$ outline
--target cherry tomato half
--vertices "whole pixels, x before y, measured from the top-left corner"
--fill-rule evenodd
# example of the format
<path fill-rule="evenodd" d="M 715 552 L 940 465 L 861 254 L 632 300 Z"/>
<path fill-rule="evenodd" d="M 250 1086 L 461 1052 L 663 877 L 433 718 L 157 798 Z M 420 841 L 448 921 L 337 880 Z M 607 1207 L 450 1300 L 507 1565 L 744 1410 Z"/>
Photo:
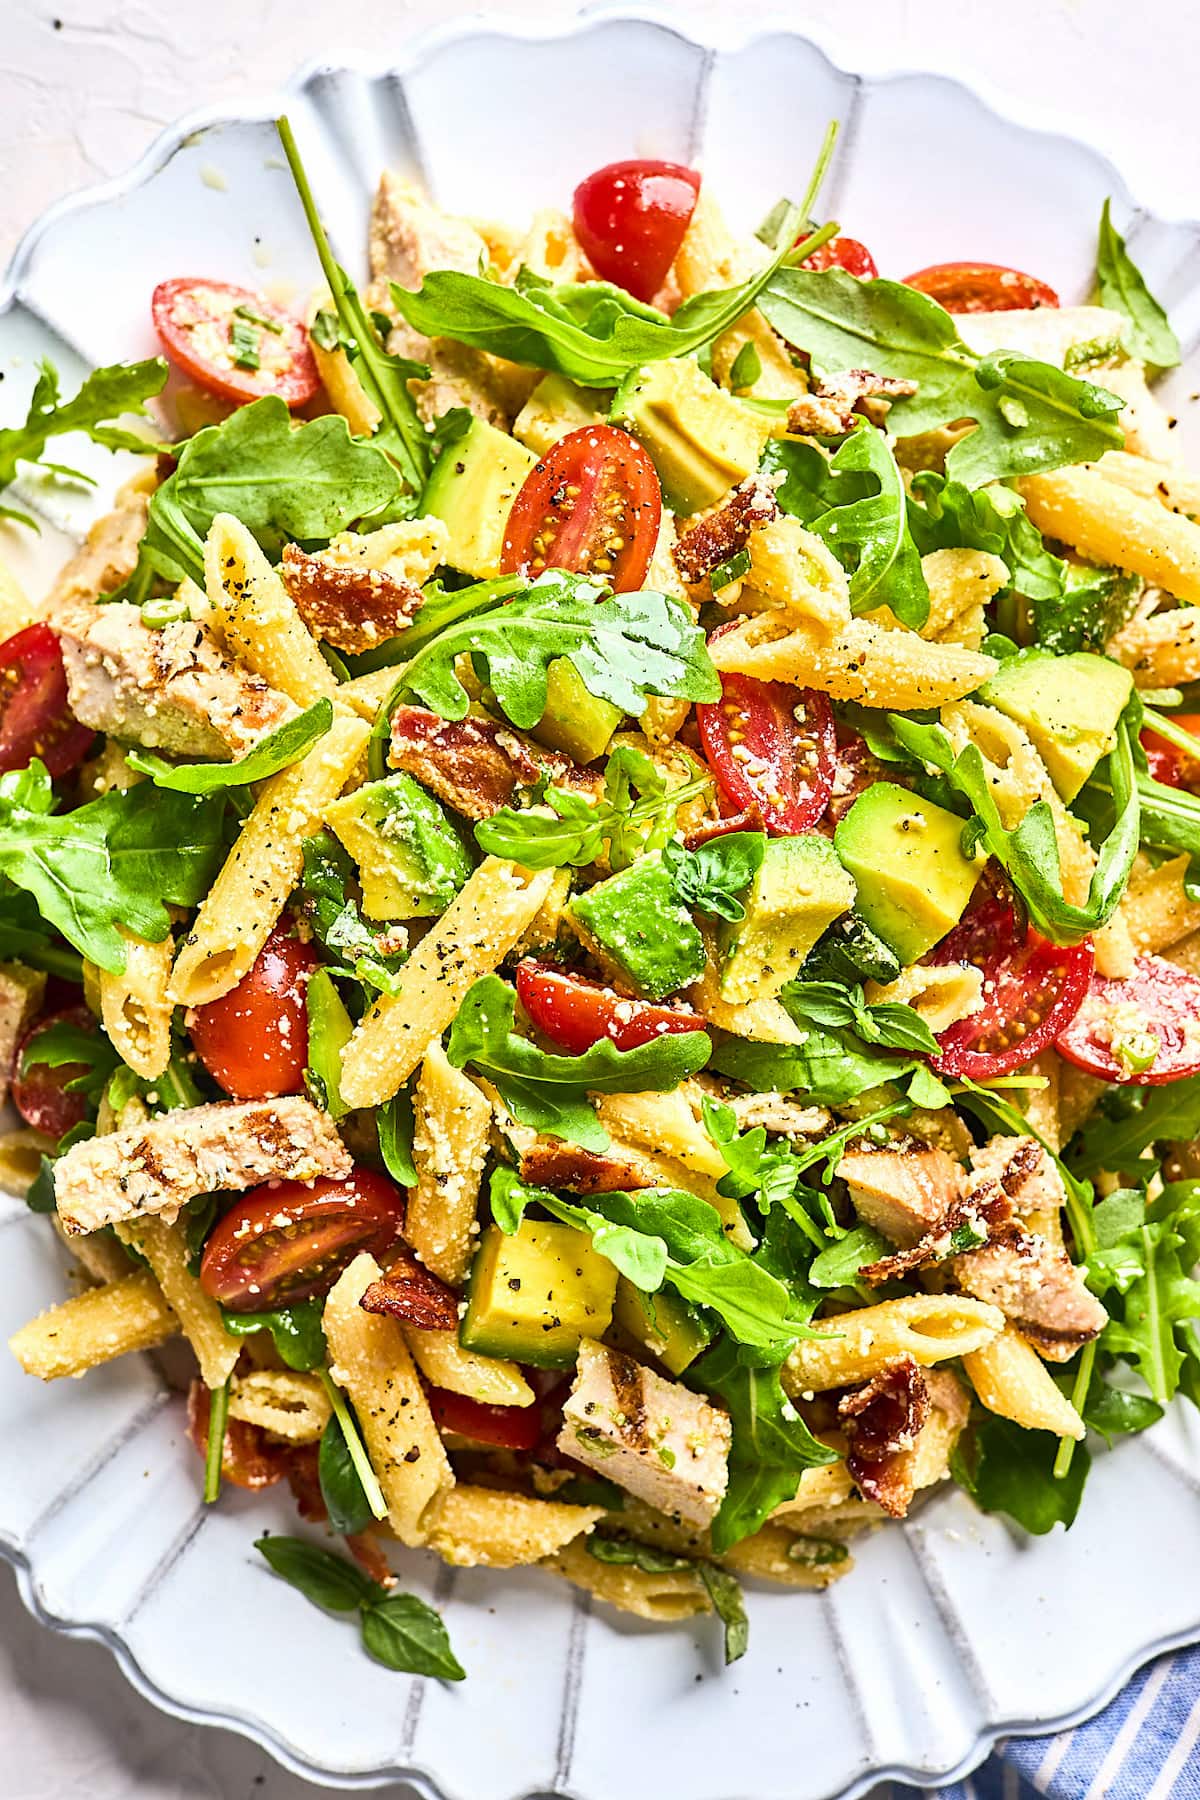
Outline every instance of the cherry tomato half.
<path fill-rule="evenodd" d="M 665 1035 L 705 1029 L 702 1017 L 683 1006 L 663 1006 L 624 996 L 612 989 L 568 971 L 526 957 L 516 970 L 517 995 L 532 1024 L 570 1054 L 579 1054 L 606 1037 L 621 1051 L 630 1050 Z"/>
<path fill-rule="evenodd" d="M 429 1387 L 427 1394 L 432 1414 L 439 1429 L 482 1443 L 519 1451 L 531 1451 L 540 1440 L 542 1425 L 540 1408 L 535 1403 L 526 1407 L 485 1404 L 443 1389 Z"/>
<path fill-rule="evenodd" d="M 1144 730 L 1141 735 L 1141 744 L 1146 754 L 1150 776 L 1164 785 L 1196 791 L 1200 786 L 1200 714 L 1172 713 L 1172 722 L 1198 738 L 1195 756 L 1190 756 L 1184 749 L 1149 729 Z"/>
<path fill-rule="evenodd" d="M 84 1005 L 77 1005 L 44 1015 L 33 1024 L 21 1040 L 14 1059 L 11 1095 L 18 1112 L 28 1125 L 56 1140 L 84 1119 L 88 1111 L 87 1100 L 81 1092 L 68 1091 L 68 1083 L 88 1074 L 88 1064 L 66 1063 L 55 1066 L 37 1061 L 24 1068 L 25 1054 L 51 1025 L 61 1023 L 98 1037 L 97 1023 L 91 1011 Z"/>
<path fill-rule="evenodd" d="M 282 923 L 275 927 L 251 969 L 232 990 L 218 999 L 194 1009 L 190 1017 L 191 1041 L 205 1069 L 235 1099 L 260 1099 L 301 1092 L 308 1055 L 308 1032 L 305 993 L 309 977 L 319 962 L 313 946 L 304 944 Z"/>
<path fill-rule="evenodd" d="M 228 1418 L 222 1450 L 222 1478 L 243 1489 L 258 1490 L 280 1481 L 288 1472 L 292 1450 L 285 1445 L 273 1443 L 261 1428 L 242 1420 Z M 211 1406 L 211 1391 L 198 1378 L 190 1383 L 187 1404 L 188 1430 L 194 1446 L 202 1456 L 206 1456 Z"/>
<path fill-rule="evenodd" d="M 299 319 L 260 294 L 229 283 L 198 278 L 176 278 L 159 284 L 152 296 L 152 322 L 170 359 L 191 381 L 235 403 L 246 403 L 270 394 L 282 398 L 289 408 L 299 408 L 313 399 L 321 383 L 305 327 Z"/>
<path fill-rule="evenodd" d="M 871 253 L 859 240 L 845 236 L 837 236 L 821 246 L 805 259 L 802 266 L 807 269 L 820 271 L 832 268 L 840 268 L 860 278 L 872 279 L 878 277 L 878 268 Z"/>
<path fill-rule="evenodd" d="M 384 1261 L 403 1225 L 406 1197 L 387 1177 L 358 1166 L 348 1179 L 269 1183 L 242 1196 L 220 1220 L 205 1243 L 199 1281 L 206 1292 L 232 1311 L 264 1312 L 326 1292 L 343 1269 L 363 1250 Z"/>
<path fill-rule="evenodd" d="M 983 262 L 962 261 L 932 265 L 906 277 L 903 283 L 935 299 L 946 311 L 956 314 L 1051 307 L 1057 308 L 1060 303 L 1056 292 L 1040 279 L 1010 267 Z"/>
<path fill-rule="evenodd" d="M 39 757 L 52 777 L 60 777 L 83 761 L 93 741 L 95 732 L 77 722 L 69 712 L 67 682 L 58 636 L 47 624 L 37 621 L 0 644 L 0 773 L 25 768 L 33 757 Z"/>
<path fill-rule="evenodd" d="M 641 587 L 657 540 L 662 514 L 661 488 L 649 453 L 628 433 L 612 424 L 583 427 L 562 438 L 533 468 L 515 499 L 507 522 L 501 560 L 502 572 L 539 576 L 548 566 L 604 576 L 618 593 Z"/>
<path fill-rule="evenodd" d="M 690 223 L 702 181 L 698 172 L 676 163 L 636 159 L 611 163 L 588 175 L 576 188 L 574 198 L 574 228 L 577 239 L 597 274 L 643 301 L 650 302 L 662 286 Z"/>
<path fill-rule="evenodd" d="M 759 808 L 766 831 L 772 835 L 794 835 L 811 828 L 823 814 L 831 796 L 837 751 L 832 705 L 824 694 L 733 673 L 723 673 L 721 701 L 697 704 L 696 715 L 704 755 L 726 797 L 739 809 Z"/>
<path fill-rule="evenodd" d="M 1056 1048 L 1067 1061 L 1106 1081 L 1120 1084 L 1158 1085 L 1200 1072 L 1200 978 L 1155 955 L 1138 955 L 1131 976 L 1120 980 L 1093 973 L 1087 994 L 1070 1025 L 1058 1036 Z"/>
<path fill-rule="evenodd" d="M 1073 947 L 1055 946 L 1019 921 L 1010 895 L 984 882 L 982 894 L 960 924 L 942 941 L 926 960 L 941 967 L 954 962 L 974 964 L 983 974 L 983 1007 L 938 1035 L 940 1054 L 933 1064 L 941 1073 L 984 1081 L 1021 1067 L 1053 1042 L 1074 1017 L 1085 998 L 1094 960 L 1091 939 Z"/>

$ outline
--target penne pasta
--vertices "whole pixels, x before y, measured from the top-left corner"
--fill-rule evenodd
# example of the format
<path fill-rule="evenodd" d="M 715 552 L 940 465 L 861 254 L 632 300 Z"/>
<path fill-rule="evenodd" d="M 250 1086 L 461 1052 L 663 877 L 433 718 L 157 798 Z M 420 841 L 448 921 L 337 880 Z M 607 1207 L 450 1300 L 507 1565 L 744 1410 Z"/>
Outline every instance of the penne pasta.
<path fill-rule="evenodd" d="M 1061 1437 L 1082 1440 L 1086 1434 L 1084 1422 L 1070 1401 L 1062 1394 L 1036 1350 L 1009 1324 L 991 1342 L 964 1356 L 963 1367 L 981 1403 L 991 1411 L 1025 1427 L 1050 1431 Z"/>
<path fill-rule="evenodd" d="M 78 1376 L 92 1368 L 130 1352 L 152 1348 L 165 1342 L 179 1330 L 178 1322 L 150 1271 L 139 1270 L 111 1283 L 89 1289 L 41 1314 L 8 1339 L 10 1350 L 26 1373 L 44 1380 Z"/>
<path fill-rule="evenodd" d="M 243 1341 L 225 1330 L 218 1304 L 205 1291 L 188 1267 L 190 1253 L 183 1221 L 168 1225 L 160 1218 L 121 1221 L 114 1228 L 120 1240 L 146 1261 L 194 1352 L 205 1384 L 210 1388 L 221 1387 L 238 1363 Z"/>
<path fill-rule="evenodd" d="M 787 1393 L 797 1395 L 864 1382 L 897 1359 L 909 1356 L 924 1367 L 962 1356 L 987 1344 L 1003 1328 L 1003 1316 L 995 1307 L 975 1300 L 948 1295 L 915 1295 L 848 1312 L 818 1322 L 821 1338 L 805 1339 L 795 1346 L 783 1367 L 782 1378 Z"/>
<path fill-rule="evenodd" d="M 709 1599 L 696 1574 L 690 1569 L 650 1574 L 631 1565 L 605 1563 L 592 1556 L 582 1542 L 575 1540 L 540 1565 L 617 1609 L 657 1623 L 675 1622 L 711 1610 Z"/>
<path fill-rule="evenodd" d="M 319 1441 L 332 1415 L 332 1407 L 324 1386 L 317 1375 L 286 1370 L 259 1370 L 232 1378 L 228 1417 L 243 1421 L 293 1443 L 304 1444 Z"/>
<path fill-rule="evenodd" d="M 1019 485 L 1030 520 L 1046 535 L 1066 543 L 1089 561 L 1128 569 L 1189 604 L 1200 601 L 1200 527 L 1182 515 L 1170 511 L 1157 500 L 1110 480 L 1096 466 L 1076 466 L 1023 478 Z"/>
<path fill-rule="evenodd" d="M 170 1060 L 173 1005 L 169 992 L 174 943 L 170 934 L 158 943 L 125 934 L 125 969 L 118 975 L 102 969 L 97 971 L 100 1011 L 104 1028 L 123 1061 L 141 1077 L 154 1080 L 163 1074 Z"/>
<path fill-rule="evenodd" d="M 337 699 L 338 683 L 277 572 L 267 560 L 249 531 L 230 514 L 217 514 L 205 543 L 205 576 L 207 593 L 228 651 L 273 688 L 304 708 L 320 698 Z"/>
<path fill-rule="evenodd" d="M 429 1047 L 422 1062 L 413 1097 L 414 1122 L 413 1159 L 419 1181 L 408 1197 L 405 1228 L 407 1240 L 428 1269 L 452 1286 L 460 1286 L 466 1276 L 474 1246 L 478 1193 L 490 1142 L 492 1106 L 471 1079 L 450 1065 L 437 1039 Z"/>
<path fill-rule="evenodd" d="M 735 628 L 710 642 L 710 654 L 718 669 L 819 689 L 832 697 L 883 709 L 912 710 L 936 706 L 968 694 L 984 683 L 997 667 L 995 660 L 954 644 L 932 644 L 905 629 L 888 629 L 866 618 L 854 618 L 827 644 L 812 629 L 790 629 L 768 612 L 741 620 Z"/>
<path fill-rule="evenodd" d="M 493 1488 L 460 1484 L 445 1491 L 430 1508 L 427 1546 L 456 1566 L 510 1568 L 544 1561 L 587 1533 L 606 1515 L 601 1507 L 572 1505 Z"/>

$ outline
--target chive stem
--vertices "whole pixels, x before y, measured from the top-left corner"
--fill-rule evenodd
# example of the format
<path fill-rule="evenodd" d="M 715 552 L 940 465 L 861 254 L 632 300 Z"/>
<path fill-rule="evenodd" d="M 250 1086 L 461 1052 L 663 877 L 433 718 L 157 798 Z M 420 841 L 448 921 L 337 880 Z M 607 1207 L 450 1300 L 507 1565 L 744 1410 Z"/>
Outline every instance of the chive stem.
<path fill-rule="evenodd" d="M 382 1521 L 388 1517 L 388 1507 L 358 1430 L 349 1412 L 344 1396 L 327 1369 L 320 1369 L 319 1374 L 342 1433 L 350 1459 L 357 1473 L 370 1509 L 375 1519 Z"/>
<path fill-rule="evenodd" d="M 210 1390 L 210 1411 L 205 1464 L 204 1501 L 207 1505 L 215 1503 L 220 1494 L 223 1453 L 226 1434 L 230 1393 L 230 1378 L 220 1386 Z"/>

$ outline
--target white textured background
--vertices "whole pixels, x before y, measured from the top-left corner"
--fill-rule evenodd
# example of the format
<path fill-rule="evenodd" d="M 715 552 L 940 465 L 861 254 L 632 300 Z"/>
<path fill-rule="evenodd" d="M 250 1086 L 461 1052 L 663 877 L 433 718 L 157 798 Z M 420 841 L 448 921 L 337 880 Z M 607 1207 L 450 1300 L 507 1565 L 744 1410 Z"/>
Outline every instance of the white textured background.
<path fill-rule="evenodd" d="M 23 229 L 59 195 L 121 171 L 175 116 L 197 105 L 229 100 L 284 79 L 300 61 L 350 50 L 386 59 L 416 30 L 474 11 L 495 20 L 506 9 L 432 0 L 184 0 L 0 0 L 0 261 L 7 258 Z M 1200 215 L 1200 135 L 1195 124 L 1200 22 L 1192 0 L 835 0 L 760 8 L 739 0 L 695 0 L 656 9 L 699 26 L 717 21 L 723 31 L 777 19 L 807 29 L 848 67 L 923 67 L 961 76 L 1013 111 L 1106 146 L 1137 197 L 1168 217 Z M 161 1716 L 131 1692 L 104 1649 L 43 1633 L 23 1613 L 10 1573 L 0 1570 L 0 1792 L 6 1800 L 288 1800 L 320 1791 L 276 1769 L 264 1754 L 226 1733 L 193 1729 Z M 528 0 L 517 16 L 560 21 L 577 10 L 565 0 Z"/>

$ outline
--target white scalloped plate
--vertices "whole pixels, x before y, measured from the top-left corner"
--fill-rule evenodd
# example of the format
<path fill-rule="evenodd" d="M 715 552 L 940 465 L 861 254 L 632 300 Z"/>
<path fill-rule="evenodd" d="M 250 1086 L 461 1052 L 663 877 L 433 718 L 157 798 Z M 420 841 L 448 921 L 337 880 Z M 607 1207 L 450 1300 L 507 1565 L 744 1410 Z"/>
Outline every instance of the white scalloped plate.
<path fill-rule="evenodd" d="M 27 1604 L 50 1625 L 103 1639 L 144 1694 L 179 1716 L 240 1729 L 301 1774 L 359 1788 L 410 1776 L 428 1796 L 497 1800 L 552 1791 L 588 1800 L 658 1800 L 664 1791 L 703 1800 L 804 1800 L 860 1793 L 877 1778 L 940 1779 L 972 1769 L 1002 1733 L 1058 1728 L 1096 1709 L 1152 1653 L 1200 1638 L 1200 1419 L 1183 1411 L 1099 1463 L 1078 1525 L 1037 1542 L 1019 1538 L 950 1491 L 862 1545 L 854 1574 L 824 1595 L 754 1592 L 752 1651 L 729 1675 L 718 1671 L 710 1628 L 653 1630 L 611 1617 L 543 1574 L 447 1570 L 418 1553 L 405 1556 L 404 1580 L 439 1602 L 470 1680 L 455 1687 L 388 1674 L 360 1656 L 349 1628 L 317 1613 L 263 1568 L 250 1546 L 261 1527 L 290 1528 L 288 1504 L 233 1495 L 206 1512 L 179 1410 L 146 1360 L 127 1360 L 76 1382 L 41 1388 L 0 1357 L 0 1548 L 17 1563 Z M 708 48 L 653 20 L 605 17 L 551 34 L 466 26 L 423 39 L 395 70 L 316 66 L 258 109 L 198 115 L 164 136 L 127 176 L 52 209 L 19 248 L 0 325 L 4 418 L 22 412 L 36 355 L 51 354 L 69 384 L 85 364 L 152 352 L 147 296 L 162 275 L 196 270 L 252 284 L 314 285 L 317 267 L 269 120 L 286 104 L 341 256 L 361 267 L 370 190 L 385 163 L 412 171 L 447 205 L 514 216 L 567 195 L 582 172 L 633 151 L 698 162 L 742 225 L 803 184 L 826 118 L 845 122 L 827 202 L 894 275 L 944 257 L 974 255 L 1036 269 L 1071 299 L 1084 297 L 1105 193 L 1189 350 L 1172 386 L 1180 402 L 1199 385 L 1200 231 L 1136 210 L 1110 165 L 1091 148 L 1005 120 L 956 83 L 922 74 L 863 79 L 836 69 L 814 45 L 788 32 Z M 65 1291 L 62 1258 L 45 1224 L 0 1201 L 0 1338 Z M 36 489 L 38 508 L 61 529 L 77 532 L 105 505 L 114 467 L 97 453 L 98 495 Z M 605 105 L 578 105 L 604 70 Z M 517 133 L 510 124 L 516 94 L 526 94 Z"/>

